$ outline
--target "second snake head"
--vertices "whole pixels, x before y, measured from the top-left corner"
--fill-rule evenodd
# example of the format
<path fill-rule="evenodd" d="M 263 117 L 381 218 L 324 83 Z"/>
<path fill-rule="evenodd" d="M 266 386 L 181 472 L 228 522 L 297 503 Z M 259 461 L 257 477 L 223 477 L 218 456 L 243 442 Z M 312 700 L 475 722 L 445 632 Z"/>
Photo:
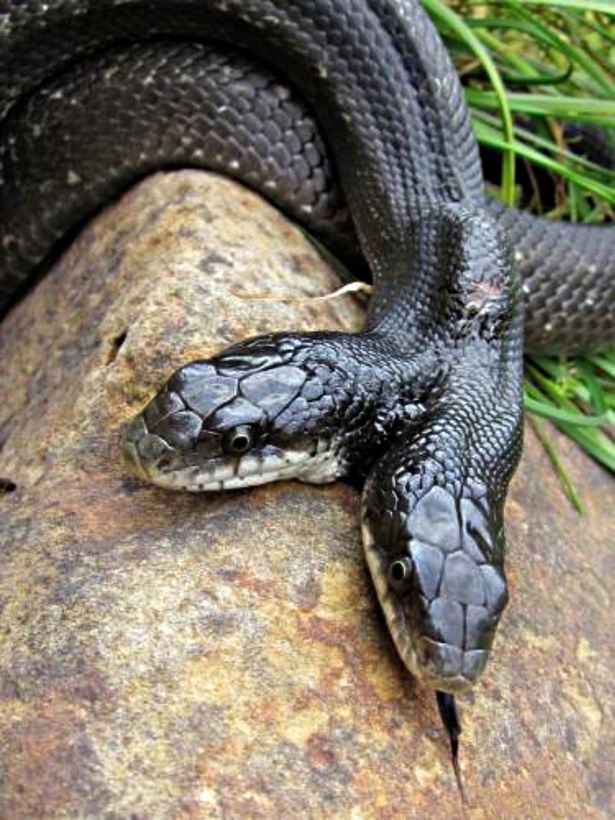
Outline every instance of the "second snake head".
<path fill-rule="evenodd" d="M 455 694 L 465 691 L 475 683 L 486 662 L 499 618 L 508 598 L 503 566 L 504 535 L 498 505 L 491 506 L 487 496 L 468 492 L 458 494 L 453 489 L 402 472 L 386 481 L 369 481 L 364 492 L 363 517 L 363 537 L 366 556 L 380 603 L 399 654 L 410 672 L 423 683 L 435 689 Z"/>

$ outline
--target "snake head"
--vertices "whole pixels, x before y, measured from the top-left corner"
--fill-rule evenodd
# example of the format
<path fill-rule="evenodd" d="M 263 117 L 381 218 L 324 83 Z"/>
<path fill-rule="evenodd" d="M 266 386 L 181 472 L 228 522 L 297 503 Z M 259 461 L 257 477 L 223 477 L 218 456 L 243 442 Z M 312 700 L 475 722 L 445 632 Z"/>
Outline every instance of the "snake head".
<path fill-rule="evenodd" d="M 316 483 L 332 481 L 344 473 L 344 462 L 337 445 L 332 417 L 336 412 L 336 404 L 332 397 L 342 379 L 333 362 L 335 355 L 315 336 L 272 335 L 240 343 L 207 360 L 193 362 L 177 370 L 158 394 L 128 426 L 125 442 L 126 455 L 141 477 L 162 487 L 195 491 L 204 491 L 239 488 L 287 478 L 295 478 Z"/>
<path fill-rule="evenodd" d="M 499 618 L 508 598 L 503 566 L 504 541 L 501 505 L 477 488 L 437 485 L 430 471 L 414 474 L 401 470 L 383 476 L 377 469 L 364 489 L 362 523 L 365 552 L 380 603 L 399 654 L 410 672 L 425 684 L 443 692 L 461 693 L 474 684 L 485 665 Z"/>

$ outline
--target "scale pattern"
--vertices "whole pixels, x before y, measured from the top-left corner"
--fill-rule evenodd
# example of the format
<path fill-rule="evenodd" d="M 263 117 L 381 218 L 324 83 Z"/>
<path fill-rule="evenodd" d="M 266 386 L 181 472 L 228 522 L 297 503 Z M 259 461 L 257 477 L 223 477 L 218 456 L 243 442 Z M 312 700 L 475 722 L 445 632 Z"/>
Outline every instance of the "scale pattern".
<path fill-rule="evenodd" d="M 0 124 L 0 308 L 11 303 L 33 274 L 89 216 L 147 173 L 166 167 L 205 167 L 235 177 L 264 194 L 303 226 L 360 276 L 369 275 L 337 172 L 316 114 L 288 84 L 285 76 L 230 49 L 194 42 L 184 45 L 153 44 L 111 49 L 112 42 L 144 38 L 138 3 L 123 3 L 101 22 L 102 7 L 74 1 L 51 3 L 6 3 L 0 13 L 0 110 L 9 113 Z M 515 249 L 516 265 L 522 278 L 526 310 L 525 348 L 532 352 L 587 352 L 615 345 L 615 242 L 611 229 L 555 223 L 489 201 L 488 208 Z M 477 200 L 483 195 L 480 162 L 460 84 L 432 26 L 426 25 L 413 3 L 373 0 L 368 4 L 382 28 L 382 49 L 399 57 L 406 87 L 418 89 L 412 100 L 404 100 L 412 127 L 410 155 L 425 165 L 411 176 L 411 189 L 423 178 L 454 181 L 440 193 L 456 198 L 460 189 Z M 220 30 L 192 3 L 180 3 L 172 16 L 165 2 L 152 5 L 150 39 L 169 34 L 191 40 L 205 39 Z M 80 53 L 83 59 L 62 72 L 65 61 Z M 84 56 L 109 45 L 102 58 Z M 419 117 L 425 128 L 413 128 Z"/>

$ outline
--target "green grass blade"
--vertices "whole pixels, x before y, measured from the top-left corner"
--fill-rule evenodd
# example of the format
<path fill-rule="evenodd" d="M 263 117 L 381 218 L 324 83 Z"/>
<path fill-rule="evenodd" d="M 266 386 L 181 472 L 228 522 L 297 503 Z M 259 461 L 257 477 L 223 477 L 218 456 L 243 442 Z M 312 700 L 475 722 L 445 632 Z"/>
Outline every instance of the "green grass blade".
<path fill-rule="evenodd" d="M 521 6 L 541 6 L 558 7 L 575 10 L 583 12 L 591 11 L 600 12 L 611 15 L 615 15 L 615 8 L 613 4 L 610 0 L 514 0 L 515 3 Z"/>
<path fill-rule="evenodd" d="M 565 494 L 580 515 L 586 515 L 586 509 L 562 460 L 555 446 L 546 431 L 544 424 L 539 419 L 529 416 L 529 423 L 551 461 Z"/>
<path fill-rule="evenodd" d="M 569 412 L 565 410 L 557 408 L 547 403 L 538 400 L 527 394 L 525 400 L 525 405 L 528 410 L 543 417 L 570 425 L 575 426 L 586 426 L 595 427 L 607 423 L 606 413 L 598 416 L 583 415 L 577 412 Z"/>
<path fill-rule="evenodd" d="M 615 187 L 615 170 L 609 170 L 582 156 L 575 154 L 567 148 L 556 144 L 548 139 L 517 125 L 515 129 L 515 140 L 513 144 L 517 153 L 519 148 L 527 143 L 536 148 L 557 156 L 559 160 L 553 160 L 554 165 L 550 169 L 562 174 L 567 170 L 569 165 L 588 172 L 594 178 L 598 177 L 609 186 L 609 193 L 611 187 Z M 501 139 L 499 128 L 499 120 L 492 114 L 480 109 L 471 109 L 474 123 L 480 123 L 489 127 L 492 135 Z M 542 151 L 536 150 L 532 156 L 532 161 L 538 161 Z M 590 178 L 584 175 L 583 179 Z"/>
<path fill-rule="evenodd" d="M 455 33 L 468 47 L 483 66 L 494 89 L 493 95 L 497 101 L 496 107 L 499 111 L 502 121 L 502 130 L 504 139 L 507 144 L 511 144 L 513 137 L 513 124 L 511 112 L 507 102 L 507 96 L 505 88 L 499 73 L 488 51 L 468 25 L 453 11 L 440 0 L 422 0 L 422 4 L 435 19 Z M 512 206 L 515 201 L 515 163 L 514 152 L 508 147 L 503 153 L 502 174 L 503 201 Z"/>
<path fill-rule="evenodd" d="M 510 110 L 528 114 L 560 117 L 568 121 L 577 122 L 601 123 L 605 127 L 615 127 L 615 100 L 603 100 L 561 96 L 555 97 L 549 97 L 539 94 L 509 92 L 507 96 Z M 494 92 L 475 89 L 467 89 L 467 101 L 472 105 L 494 109 L 499 107 L 499 99 Z"/>
<path fill-rule="evenodd" d="M 536 165 L 553 171 L 566 179 L 581 185 L 586 190 L 596 194 L 615 206 L 615 188 L 584 176 L 568 166 L 563 165 L 530 147 L 514 141 L 512 145 L 513 149 L 517 155 L 527 158 Z M 492 129 L 480 122 L 474 121 L 476 136 L 481 144 L 497 148 L 503 148 L 503 140 L 499 134 L 494 133 Z"/>

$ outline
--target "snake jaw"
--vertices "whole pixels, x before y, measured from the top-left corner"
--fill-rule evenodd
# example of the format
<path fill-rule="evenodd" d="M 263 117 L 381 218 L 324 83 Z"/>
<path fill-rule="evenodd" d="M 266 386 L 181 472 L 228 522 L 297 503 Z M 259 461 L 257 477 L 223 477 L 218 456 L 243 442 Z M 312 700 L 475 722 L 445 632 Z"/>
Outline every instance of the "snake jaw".
<path fill-rule="evenodd" d="M 173 447 L 159 435 L 148 430 L 144 417 L 142 413 L 127 425 L 124 443 L 124 453 L 129 464 L 139 477 L 162 488 L 195 492 L 205 492 L 244 488 L 280 480 L 296 478 L 311 483 L 324 483 L 333 481 L 339 476 L 342 469 L 335 452 L 326 440 L 319 441 L 310 449 L 283 450 L 271 445 L 263 445 L 257 451 L 235 456 L 221 455 L 217 457 L 203 458 L 197 443 L 183 451 Z"/>
<path fill-rule="evenodd" d="M 365 555 L 377 596 L 399 656 L 410 673 L 418 679 L 421 679 L 421 670 L 418 662 L 416 649 L 413 643 L 413 634 L 408 628 L 404 607 L 399 606 L 397 601 L 387 582 L 387 570 L 389 561 L 386 553 L 377 546 L 365 516 L 362 516 L 362 532 Z"/>

